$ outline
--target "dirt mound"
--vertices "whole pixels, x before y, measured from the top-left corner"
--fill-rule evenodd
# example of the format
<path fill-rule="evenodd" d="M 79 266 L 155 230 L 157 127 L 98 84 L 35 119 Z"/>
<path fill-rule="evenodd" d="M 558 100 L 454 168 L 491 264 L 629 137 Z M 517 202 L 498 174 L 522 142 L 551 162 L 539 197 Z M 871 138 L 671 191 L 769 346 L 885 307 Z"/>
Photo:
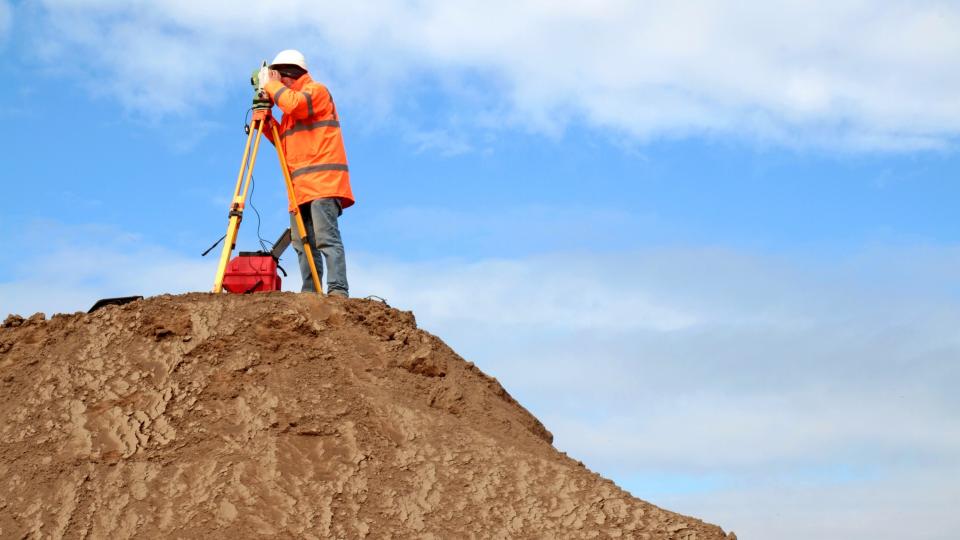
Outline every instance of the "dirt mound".
<path fill-rule="evenodd" d="M 416 328 L 413 315 L 373 302 L 271 292 L 245 296 L 201 294 L 163 296 L 85 314 L 7 318 L 0 335 L 0 538 L 294 537 L 299 538 L 638 538 L 684 540 L 727 539 L 718 527 L 660 509 L 633 497 L 551 447 L 552 435 L 495 381 L 461 358 L 435 337 Z"/>

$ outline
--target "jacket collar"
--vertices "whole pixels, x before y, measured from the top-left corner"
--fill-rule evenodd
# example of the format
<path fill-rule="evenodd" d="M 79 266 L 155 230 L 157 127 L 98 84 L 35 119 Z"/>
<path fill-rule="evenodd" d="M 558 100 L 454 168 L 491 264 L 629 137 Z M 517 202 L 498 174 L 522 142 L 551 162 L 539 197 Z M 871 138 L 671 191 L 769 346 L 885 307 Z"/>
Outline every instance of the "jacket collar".
<path fill-rule="evenodd" d="M 298 91 L 308 84 L 313 82 L 311 77 L 310 77 L 309 73 L 306 73 L 292 83 L 289 87 L 291 90 Z"/>

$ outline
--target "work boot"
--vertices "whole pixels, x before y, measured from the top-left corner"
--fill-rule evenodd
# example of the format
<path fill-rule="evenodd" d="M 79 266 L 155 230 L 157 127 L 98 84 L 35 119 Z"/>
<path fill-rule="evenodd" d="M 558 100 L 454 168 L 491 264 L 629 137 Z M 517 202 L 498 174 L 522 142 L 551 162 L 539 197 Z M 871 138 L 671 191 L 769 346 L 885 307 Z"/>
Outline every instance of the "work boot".
<path fill-rule="evenodd" d="M 329 297 L 330 296 L 335 296 L 344 298 L 348 298 L 348 294 L 346 291 L 339 289 L 333 289 L 328 292 Z"/>

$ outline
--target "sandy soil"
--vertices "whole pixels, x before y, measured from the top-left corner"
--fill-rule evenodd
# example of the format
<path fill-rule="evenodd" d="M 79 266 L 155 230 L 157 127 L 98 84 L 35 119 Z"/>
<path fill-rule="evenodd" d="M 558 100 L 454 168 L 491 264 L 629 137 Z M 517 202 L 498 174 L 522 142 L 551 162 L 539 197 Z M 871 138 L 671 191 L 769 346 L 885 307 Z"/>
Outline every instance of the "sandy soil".
<path fill-rule="evenodd" d="M 655 507 L 634 497 L 553 448 L 549 431 L 492 379 L 461 358 L 436 337 L 417 328 L 413 315 L 373 302 L 271 292 L 245 296 L 201 294 L 157 297 L 88 314 L 6 318 L 0 339 L 0 538 L 556 538 L 731 539 L 718 527 Z"/>

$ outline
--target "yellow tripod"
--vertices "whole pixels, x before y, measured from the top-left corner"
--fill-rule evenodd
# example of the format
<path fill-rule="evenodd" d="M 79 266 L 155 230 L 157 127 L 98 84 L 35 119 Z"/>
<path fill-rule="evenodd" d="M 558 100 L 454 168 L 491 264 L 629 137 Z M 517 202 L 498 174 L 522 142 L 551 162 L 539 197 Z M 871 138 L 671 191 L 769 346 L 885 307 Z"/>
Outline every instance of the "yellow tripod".
<path fill-rule="evenodd" d="M 283 151 L 276 123 L 272 117 L 270 109 L 255 107 L 230 208 L 228 225 L 224 244 L 219 262 L 212 292 L 221 293 L 225 271 L 236 241 L 248 191 L 250 185 L 261 138 L 265 129 L 270 129 L 278 155 L 286 186 L 288 197 L 298 232 L 302 241 L 304 254 L 309 264 L 315 291 L 322 295 L 322 289 L 303 221 L 296 200 L 294 189 L 285 155 Z"/>

